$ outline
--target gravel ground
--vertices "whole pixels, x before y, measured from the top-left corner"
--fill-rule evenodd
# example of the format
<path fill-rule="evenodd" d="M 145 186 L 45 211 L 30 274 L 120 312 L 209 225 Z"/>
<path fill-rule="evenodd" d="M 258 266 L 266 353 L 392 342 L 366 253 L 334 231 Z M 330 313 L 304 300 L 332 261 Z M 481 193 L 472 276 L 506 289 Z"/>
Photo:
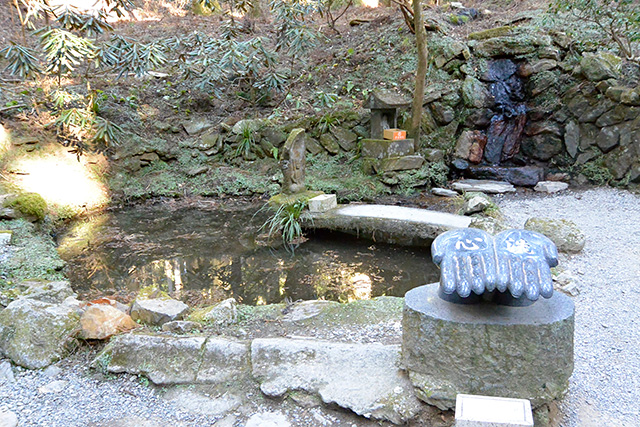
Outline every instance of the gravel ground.
<path fill-rule="evenodd" d="M 572 191 L 555 195 L 505 196 L 497 200 L 511 227 L 522 227 L 527 219 L 533 216 L 572 220 L 588 238 L 585 247 L 578 255 L 562 256 L 559 266 L 578 277 L 581 293 L 573 298 L 576 306 L 575 327 L 575 365 L 568 394 L 559 407 L 563 416 L 560 425 L 566 427 L 614 426 L 619 427 L 640 427 L 640 351 L 640 311 L 637 307 L 640 296 L 640 197 L 629 192 L 606 188 Z"/>
<path fill-rule="evenodd" d="M 640 197 L 625 191 L 605 188 L 566 192 L 559 195 L 520 194 L 497 197 L 497 201 L 511 227 L 520 227 L 532 216 L 573 220 L 587 236 L 587 244 L 580 254 L 569 256 L 561 255 L 560 266 L 577 277 L 581 292 L 576 298 L 575 369 L 571 378 L 569 393 L 560 405 L 561 427 L 584 427 L 597 426 L 640 427 L 640 407 L 637 402 L 640 395 L 640 311 L 634 307 L 640 297 L 640 221 Z M 211 417 L 211 411 L 231 400 L 213 391 L 197 390 L 205 398 L 201 405 L 175 397 L 175 390 L 165 395 L 164 390 L 149 386 L 144 379 L 129 375 L 120 375 L 105 379 L 96 376 L 85 368 L 91 354 L 77 354 L 52 368 L 42 371 L 30 371 L 13 367 L 14 382 L 3 376 L 3 365 L 0 361 L 0 413 L 9 410 L 18 415 L 20 427 L 33 426 L 63 427 L 84 426 L 103 427 L 212 426 L 227 427 L 243 425 L 256 413 L 264 412 L 283 415 L 295 426 L 377 426 L 381 424 L 365 420 L 343 411 L 298 406 L 289 401 L 275 401 L 263 398 L 257 389 L 236 390 L 232 393 L 243 403 L 224 417 Z M 192 388 L 182 388 L 186 392 L 197 391 Z"/>

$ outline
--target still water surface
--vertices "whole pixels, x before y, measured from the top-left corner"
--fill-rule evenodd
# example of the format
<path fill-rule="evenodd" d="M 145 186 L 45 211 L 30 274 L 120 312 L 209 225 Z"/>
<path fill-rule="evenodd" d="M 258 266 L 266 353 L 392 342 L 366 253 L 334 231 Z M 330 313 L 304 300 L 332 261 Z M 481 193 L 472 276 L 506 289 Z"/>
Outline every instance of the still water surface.
<path fill-rule="evenodd" d="M 61 234 L 58 241 L 60 254 L 67 263 L 66 271 L 75 290 L 85 298 L 113 295 L 126 299 L 143 287 L 152 286 L 169 293 L 175 297 L 189 302 L 214 301 L 232 297 L 245 304 L 281 303 L 286 299 L 294 300 L 325 299 L 343 302 L 385 295 L 400 296 L 416 286 L 437 281 L 439 274 L 427 249 L 398 247 L 357 239 L 341 234 L 314 234 L 291 253 L 283 247 L 273 248 L 264 246 L 259 230 L 268 215 L 253 205 L 209 208 L 181 207 L 169 203 L 131 208 L 99 215 L 76 223 Z"/>

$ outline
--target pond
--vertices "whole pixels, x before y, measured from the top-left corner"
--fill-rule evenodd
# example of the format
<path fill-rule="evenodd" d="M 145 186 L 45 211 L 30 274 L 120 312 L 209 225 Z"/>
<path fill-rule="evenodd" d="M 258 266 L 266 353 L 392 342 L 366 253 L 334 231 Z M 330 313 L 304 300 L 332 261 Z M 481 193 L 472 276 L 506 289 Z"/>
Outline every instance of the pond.
<path fill-rule="evenodd" d="M 269 214 L 255 205 L 206 202 L 188 205 L 169 203 L 140 206 L 102 214 L 74 223 L 58 236 L 59 253 L 67 263 L 66 272 L 75 290 L 85 299 L 112 296 L 127 302 L 142 288 L 153 287 L 191 304 L 209 303 L 232 297 L 245 304 L 266 304 L 300 300 L 321 299 L 345 302 L 357 299 L 367 299 L 382 295 L 402 296 L 412 288 L 439 280 L 439 272 L 432 263 L 428 249 L 390 246 L 341 234 L 319 233 L 311 235 L 292 252 L 284 247 L 267 247 L 260 228 Z"/>

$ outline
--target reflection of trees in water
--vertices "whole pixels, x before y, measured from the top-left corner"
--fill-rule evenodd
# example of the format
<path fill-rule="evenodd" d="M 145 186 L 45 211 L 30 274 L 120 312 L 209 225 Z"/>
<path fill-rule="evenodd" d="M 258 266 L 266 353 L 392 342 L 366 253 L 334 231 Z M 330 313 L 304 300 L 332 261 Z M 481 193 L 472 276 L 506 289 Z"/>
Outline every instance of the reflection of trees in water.
<path fill-rule="evenodd" d="M 241 218 L 215 220 L 228 227 L 210 227 L 207 221 L 184 217 L 185 224 L 172 222 L 172 217 L 160 216 L 144 220 L 138 214 L 129 224 L 107 221 L 106 215 L 94 224 L 85 224 L 64 236 L 61 242 L 61 252 L 66 251 L 64 258 L 69 262 L 67 272 L 75 286 L 95 289 L 91 296 L 116 295 L 132 297 L 138 289 L 153 286 L 191 304 L 216 302 L 232 296 L 246 304 L 281 303 L 284 299 L 299 300 L 320 299 L 343 301 L 369 298 L 381 295 L 402 295 L 410 288 L 426 283 L 434 275 L 425 264 L 425 255 L 418 251 L 375 244 L 363 245 L 361 241 L 347 241 L 333 237 L 329 239 L 315 238 L 300 246 L 293 255 L 285 251 L 256 246 L 252 235 L 248 237 L 249 222 Z M 190 227 L 198 226 L 197 232 Z"/>

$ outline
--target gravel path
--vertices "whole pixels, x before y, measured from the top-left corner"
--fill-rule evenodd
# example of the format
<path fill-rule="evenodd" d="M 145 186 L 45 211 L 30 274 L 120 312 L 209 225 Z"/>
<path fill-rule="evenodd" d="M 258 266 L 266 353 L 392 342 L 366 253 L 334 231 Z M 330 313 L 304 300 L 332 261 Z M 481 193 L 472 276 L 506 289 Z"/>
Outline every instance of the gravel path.
<path fill-rule="evenodd" d="M 569 256 L 561 255 L 560 266 L 578 277 L 581 293 L 574 298 L 576 306 L 575 365 L 568 395 L 560 405 L 561 427 L 584 427 L 597 426 L 640 427 L 640 351 L 640 310 L 636 309 L 640 296 L 640 198 L 628 192 L 607 188 L 565 192 L 559 195 L 518 194 L 495 198 L 512 227 L 522 227 L 527 218 L 534 216 L 573 220 L 587 236 L 587 244 L 580 254 Z M 135 376 L 120 375 L 107 381 L 94 378 L 80 363 L 88 356 L 80 354 L 46 371 L 30 371 L 14 367 L 12 373 L 4 374 L 15 377 L 15 381 L 6 380 L 0 363 L 0 413 L 9 409 L 19 416 L 21 427 L 32 426 L 66 427 L 79 426 L 124 427 L 129 426 L 150 427 L 225 426 L 242 425 L 251 415 L 261 411 L 276 413 L 283 410 L 293 427 L 330 425 L 362 426 L 379 425 L 342 412 L 301 407 L 291 403 L 265 400 L 256 389 L 241 397 L 244 404 L 214 424 L 206 413 L 225 401 L 212 396 L 208 404 L 195 407 L 182 401 L 163 398 L 159 392 Z"/>
<path fill-rule="evenodd" d="M 573 299 L 576 306 L 575 329 L 575 368 L 571 378 L 569 392 L 560 407 L 563 416 L 561 426 L 566 427 L 614 426 L 619 427 L 640 427 L 640 351 L 640 311 L 638 307 L 640 296 L 640 197 L 629 192 L 606 188 L 563 193 L 559 195 L 506 196 L 497 200 L 511 227 L 522 227 L 525 221 L 532 216 L 572 220 L 587 237 L 587 242 L 581 254 L 561 257 L 559 265 L 578 277 L 581 293 Z"/>

